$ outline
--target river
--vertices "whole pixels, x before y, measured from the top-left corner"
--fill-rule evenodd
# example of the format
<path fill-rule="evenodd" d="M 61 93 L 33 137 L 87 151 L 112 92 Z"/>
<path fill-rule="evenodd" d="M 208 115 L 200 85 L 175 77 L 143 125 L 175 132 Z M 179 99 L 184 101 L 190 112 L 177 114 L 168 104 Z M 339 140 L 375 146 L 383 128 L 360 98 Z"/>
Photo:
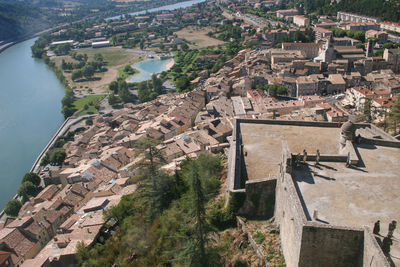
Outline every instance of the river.
<path fill-rule="evenodd" d="M 208 0 L 191 0 L 189 1 L 179 2 L 179 3 L 163 6 L 147 10 L 145 10 L 137 12 L 129 13 L 129 15 L 134 16 L 141 15 L 147 13 L 156 12 L 165 10 L 169 11 L 174 10 L 181 8 L 185 8 L 199 3 L 205 2 Z M 115 17 L 111 17 L 104 19 L 107 20 L 114 20 L 119 19 L 122 17 L 120 16 L 113 16 Z"/>
<path fill-rule="evenodd" d="M 63 122 L 63 117 L 61 113 L 61 100 L 64 95 L 64 88 L 50 68 L 41 60 L 32 58 L 30 48 L 36 39 L 31 39 L 12 46 L 0 54 L 0 178 L 0 209 L 4 207 L 8 200 L 12 198 L 20 184 L 23 175 L 30 170 L 36 158 L 55 132 Z"/>

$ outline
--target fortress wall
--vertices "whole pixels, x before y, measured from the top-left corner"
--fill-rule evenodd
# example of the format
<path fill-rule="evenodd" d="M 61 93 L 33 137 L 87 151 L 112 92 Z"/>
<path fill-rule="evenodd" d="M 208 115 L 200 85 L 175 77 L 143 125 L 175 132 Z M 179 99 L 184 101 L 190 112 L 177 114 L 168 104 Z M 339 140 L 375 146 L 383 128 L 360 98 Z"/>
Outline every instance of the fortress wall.
<path fill-rule="evenodd" d="M 366 267 L 387 267 L 391 266 L 381 249 L 377 241 L 371 231 L 368 227 L 365 227 L 364 232 L 364 239 L 363 260 L 363 266 Z"/>
<path fill-rule="evenodd" d="M 268 219 L 274 216 L 274 212 L 276 189 L 276 178 L 265 178 L 267 179 L 262 179 L 247 181 L 245 187 L 246 197 L 245 201 L 243 205 L 238 212 L 238 214 L 246 217 L 252 219 Z"/>
<path fill-rule="evenodd" d="M 370 129 L 374 134 L 379 135 L 383 137 L 388 140 L 395 141 L 395 142 L 397 141 L 398 143 L 398 140 L 389 134 L 385 132 L 376 126 L 372 124 L 367 124 Z"/>
<path fill-rule="evenodd" d="M 234 136 L 232 137 L 234 138 L 233 143 L 235 149 L 233 157 L 234 157 L 233 162 L 235 163 L 234 172 L 234 181 L 233 188 L 235 189 L 239 189 L 244 187 L 240 186 L 242 185 L 242 181 L 241 177 L 242 171 L 242 164 L 243 164 L 242 160 L 242 156 L 243 152 L 241 148 L 242 140 L 241 141 L 240 122 L 236 119 L 235 125 L 235 129 L 233 132 Z"/>
<path fill-rule="evenodd" d="M 387 267 L 391 265 L 382 252 L 376 240 L 369 230 L 328 225 L 316 222 L 308 221 L 291 175 L 293 161 L 291 153 L 286 142 L 282 142 L 282 160 L 280 166 L 280 172 L 275 179 L 263 179 L 243 182 L 241 169 L 242 165 L 240 123 L 276 124 L 304 126 L 327 127 L 338 128 L 338 123 L 266 120 L 236 119 L 231 144 L 231 148 L 229 172 L 229 183 L 230 198 L 241 211 L 250 215 L 259 212 L 270 215 L 270 207 L 263 201 L 270 200 L 275 191 L 275 220 L 279 224 L 282 249 L 288 267 L 303 266 L 377 266 Z M 384 142 L 398 143 L 392 138 L 387 138 L 384 132 L 369 124 L 354 124 L 359 128 L 369 128 L 386 139 Z M 334 161 L 345 161 L 345 155 L 321 155 L 321 160 Z M 315 160 L 311 158 L 316 155 L 310 155 L 309 160 Z"/>
<path fill-rule="evenodd" d="M 339 124 L 335 122 L 324 122 L 304 121 L 298 121 L 278 120 L 273 120 L 253 119 L 247 119 L 239 118 L 241 119 L 237 119 L 237 123 L 245 123 L 262 124 L 283 125 L 303 126 L 314 127 L 324 127 L 339 128 Z"/>
<path fill-rule="evenodd" d="M 379 139 L 374 138 L 374 139 L 367 138 L 363 138 L 361 141 L 361 143 L 373 145 L 389 147 L 400 148 L 400 142 L 398 141 L 391 141 Z"/>
<path fill-rule="evenodd" d="M 299 266 L 322 266 L 326 267 L 355 266 L 362 266 L 364 233 L 363 229 L 359 229 L 326 225 L 320 223 L 308 222 L 303 228 L 303 233 L 301 243 L 301 248 L 299 262 Z"/>
<path fill-rule="evenodd" d="M 291 155 L 286 142 L 283 142 L 282 147 L 282 162 L 279 176 L 277 180 L 276 194 L 275 217 L 280 227 L 280 235 L 282 244 L 282 248 L 287 267 L 293 267 L 298 266 L 298 262 L 300 253 L 303 226 L 307 220 L 299 199 L 294 183 L 290 174 L 291 170 Z"/>

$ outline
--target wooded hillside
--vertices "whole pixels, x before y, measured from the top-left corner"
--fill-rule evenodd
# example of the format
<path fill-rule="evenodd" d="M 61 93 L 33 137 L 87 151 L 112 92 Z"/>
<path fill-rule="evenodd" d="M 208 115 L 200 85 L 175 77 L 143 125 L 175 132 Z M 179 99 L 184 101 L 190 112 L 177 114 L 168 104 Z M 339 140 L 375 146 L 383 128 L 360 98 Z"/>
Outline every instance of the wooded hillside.
<path fill-rule="evenodd" d="M 387 20 L 391 21 L 400 22 L 400 0 L 388 0 L 384 1 L 380 0 L 342 0 L 338 1 L 324 0 L 296 0 L 296 6 L 308 13 L 316 12 L 317 15 L 321 15 L 325 14 L 330 15 L 336 15 L 337 11 L 346 11 L 369 16 L 376 17 L 382 20 Z"/>

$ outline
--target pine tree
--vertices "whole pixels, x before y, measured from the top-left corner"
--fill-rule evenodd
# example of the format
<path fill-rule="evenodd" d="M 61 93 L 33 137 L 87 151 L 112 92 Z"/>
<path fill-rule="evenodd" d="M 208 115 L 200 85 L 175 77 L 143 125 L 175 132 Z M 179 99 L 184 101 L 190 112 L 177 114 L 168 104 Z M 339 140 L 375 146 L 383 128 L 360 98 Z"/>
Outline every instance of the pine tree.
<path fill-rule="evenodd" d="M 207 261 L 205 248 L 206 244 L 207 227 L 205 207 L 205 199 L 202 185 L 198 169 L 198 166 L 196 162 L 191 162 L 191 176 L 192 204 L 193 209 L 192 211 L 194 218 L 195 222 L 194 229 L 194 250 L 191 259 L 191 266 L 199 266 L 203 267 L 208 266 Z"/>

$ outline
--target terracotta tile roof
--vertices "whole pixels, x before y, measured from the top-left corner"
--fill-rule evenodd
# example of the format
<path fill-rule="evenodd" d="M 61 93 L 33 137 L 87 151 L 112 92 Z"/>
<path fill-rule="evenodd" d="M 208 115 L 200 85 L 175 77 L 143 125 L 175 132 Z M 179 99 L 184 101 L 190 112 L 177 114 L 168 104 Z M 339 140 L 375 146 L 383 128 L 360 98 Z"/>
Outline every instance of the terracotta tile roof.
<path fill-rule="evenodd" d="M 41 199 L 42 201 L 47 200 L 51 200 L 54 196 L 54 195 L 60 191 L 60 189 L 55 185 L 49 185 L 36 196 L 35 199 Z"/>
<path fill-rule="evenodd" d="M 3 243 L 15 251 L 18 257 L 22 257 L 28 253 L 35 245 L 36 241 L 25 236 L 24 235 L 19 229 L 15 228 L 11 229 L 12 228 L 5 228 L 1 230 L 0 231 L 0 243 Z"/>
<path fill-rule="evenodd" d="M 4 262 L 5 264 L 5 261 L 11 257 L 11 253 L 10 252 L 0 251 L 0 264 L 1 266 Z M 6 266 L 8 265 L 3 265 L 5 266 Z"/>

